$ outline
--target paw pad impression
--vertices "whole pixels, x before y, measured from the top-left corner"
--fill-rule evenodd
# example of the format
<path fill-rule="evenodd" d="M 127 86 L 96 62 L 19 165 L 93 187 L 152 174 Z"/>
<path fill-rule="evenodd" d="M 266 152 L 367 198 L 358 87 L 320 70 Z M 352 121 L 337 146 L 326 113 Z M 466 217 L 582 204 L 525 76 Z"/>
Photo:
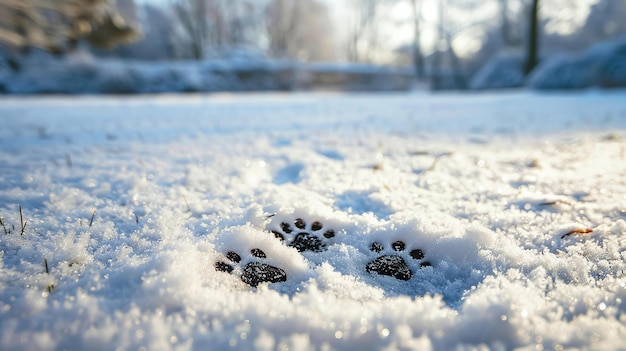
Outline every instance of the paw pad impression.
<path fill-rule="evenodd" d="M 406 281 L 411 279 L 413 275 L 413 272 L 407 263 L 407 260 L 421 261 L 425 257 L 423 251 L 420 249 L 414 249 L 409 252 L 407 257 L 405 253 L 406 245 L 403 241 L 396 241 L 391 244 L 392 250 L 398 253 L 386 253 L 367 263 L 366 267 L 366 271 L 371 274 L 374 273 L 381 275 L 391 276 L 397 279 Z M 384 252 L 384 248 L 382 244 L 378 242 L 373 242 L 369 250 L 376 253 Z M 429 261 L 420 262 L 420 267 L 432 266 Z"/>
<path fill-rule="evenodd" d="M 271 230 L 275 237 L 288 244 L 288 246 L 296 248 L 298 252 L 308 251 L 317 252 L 325 251 L 327 244 L 324 242 L 334 237 L 336 232 L 332 229 L 324 229 L 323 223 L 319 221 L 315 221 L 309 224 L 301 218 L 297 218 L 291 223 L 284 221 L 280 224 L 280 229 Z"/>
<path fill-rule="evenodd" d="M 287 277 L 285 271 L 282 269 L 260 261 L 268 256 L 260 249 L 254 248 L 249 252 L 252 256 L 261 260 L 255 260 L 248 263 L 242 268 L 241 280 L 252 287 L 256 287 L 261 283 L 266 282 L 273 283 L 286 281 Z M 218 271 L 224 272 L 232 274 L 235 269 L 235 265 L 239 264 L 242 259 L 240 255 L 233 251 L 227 251 L 226 258 L 230 263 L 219 261 L 215 263 L 215 269 Z"/>

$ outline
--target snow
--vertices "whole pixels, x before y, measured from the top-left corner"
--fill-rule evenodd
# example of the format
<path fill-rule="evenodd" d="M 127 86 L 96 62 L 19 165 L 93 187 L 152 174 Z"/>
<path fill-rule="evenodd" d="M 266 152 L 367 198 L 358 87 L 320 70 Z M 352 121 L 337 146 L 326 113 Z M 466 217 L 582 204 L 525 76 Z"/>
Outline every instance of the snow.
<path fill-rule="evenodd" d="M 539 65 L 531 73 L 529 77 L 525 78 L 523 70 L 525 57 L 524 53 L 517 51 L 504 51 L 496 55 L 480 68 L 471 78 L 469 88 L 477 90 L 512 88 L 526 86 L 535 90 L 566 90 L 596 88 L 613 88 L 626 86 L 626 38 L 621 38 L 597 44 L 579 53 L 544 53 Z"/>
<path fill-rule="evenodd" d="M 298 89 L 329 89 L 349 91 L 388 91 L 409 90 L 413 83 L 413 72 L 406 68 L 395 68 L 367 65 L 332 63 L 322 64 L 298 62 L 289 60 L 275 60 L 251 57 L 232 52 L 227 58 L 218 58 L 202 61 L 161 61 L 153 62 L 116 60 L 95 58 L 86 54 L 78 54 L 62 58 L 54 58 L 43 53 L 21 59 L 22 68 L 17 72 L 10 71 L 0 56 L 0 93 L 18 94 L 22 95 L 33 94 L 143 94 L 189 92 L 282 91 Z"/>
<path fill-rule="evenodd" d="M 162 350 L 251 349 L 339 349 L 434 350 L 495 349 L 619 349 L 626 339 L 626 133 L 626 97 L 624 91 L 539 95 L 526 92 L 476 95 L 434 94 L 280 94 L 95 97 L 1 98 L 0 103 L 0 216 L 11 234 L 0 233 L 0 346 L 1 350 L 122 349 Z M 287 281 L 250 286 L 240 279 L 250 261 L 263 263 L 283 271 Z M 404 281 L 366 269 L 381 256 L 401 258 L 413 276 Z M 319 252 L 298 250 L 290 245 L 301 231 L 317 236 L 322 246 Z M 232 274 L 216 270 L 216 261 L 232 267 Z M 26 224 L 21 236 L 19 204 Z"/>
<path fill-rule="evenodd" d="M 478 90 L 489 89 L 516 88 L 524 85 L 524 57 L 522 53 L 513 51 L 507 51 L 496 55 L 485 64 L 473 75 L 470 81 L 470 89 Z"/>
<path fill-rule="evenodd" d="M 613 41 L 597 44 L 582 53 L 576 55 L 566 54 L 555 55 L 538 66 L 528 79 L 528 86 L 535 89 L 580 89 L 592 87 L 614 88 L 626 86 L 626 38 L 620 38 Z"/>

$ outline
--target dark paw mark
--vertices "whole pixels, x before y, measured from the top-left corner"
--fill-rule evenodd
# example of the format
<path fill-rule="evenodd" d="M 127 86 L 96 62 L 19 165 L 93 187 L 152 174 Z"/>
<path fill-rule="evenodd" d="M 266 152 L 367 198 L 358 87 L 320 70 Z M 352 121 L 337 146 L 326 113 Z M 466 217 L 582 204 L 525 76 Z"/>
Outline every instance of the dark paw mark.
<path fill-rule="evenodd" d="M 414 249 L 409 252 L 409 257 L 402 258 L 403 253 L 406 247 L 405 243 L 401 241 L 396 241 L 391 244 L 392 249 L 400 254 L 384 254 L 366 264 L 366 271 L 371 274 L 376 273 L 382 275 L 391 276 L 397 279 L 406 281 L 412 279 L 413 273 L 409 267 L 405 258 L 410 258 L 414 260 L 421 260 L 425 257 L 423 251 L 420 249 Z M 370 248 L 371 252 L 381 253 L 384 249 L 383 245 L 378 242 L 373 242 Z M 430 262 L 425 261 L 420 263 L 420 267 L 432 266 Z"/>
<path fill-rule="evenodd" d="M 287 281 L 286 273 L 280 268 L 258 261 L 253 261 L 246 264 L 243 268 L 241 276 L 241 280 L 253 287 L 257 287 L 259 283 L 268 282 L 273 283 Z M 230 263 L 219 261 L 215 263 L 215 270 L 230 273 L 234 271 L 236 264 L 240 263 L 241 259 L 241 256 L 233 251 L 229 251 L 226 255 L 226 257 Z M 265 259 L 267 256 L 263 251 L 257 248 L 253 248 L 250 253 L 253 256 L 260 259 Z"/>
<path fill-rule="evenodd" d="M 280 225 L 280 229 L 272 230 L 271 231 L 276 237 L 282 241 L 287 242 L 289 247 L 294 247 L 300 252 L 307 251 L 320 252 L 326 249 L 326 244 L 322 238 L 329 239 L 333 238 L 335 236 L 335 232 L 333 229 L 323 230 L 323 225 L 320 221 L 315 221 L 308 226 L 306 221 L 298 217 L 292 224 L 283 221 Z"/>

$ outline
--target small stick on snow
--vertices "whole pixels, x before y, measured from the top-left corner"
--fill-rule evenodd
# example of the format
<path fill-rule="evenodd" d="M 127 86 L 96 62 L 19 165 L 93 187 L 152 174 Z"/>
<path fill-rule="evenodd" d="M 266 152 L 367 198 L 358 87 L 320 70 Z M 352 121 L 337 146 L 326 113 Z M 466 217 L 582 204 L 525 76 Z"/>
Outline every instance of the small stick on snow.
<path fill-rule="evenodd" d="M 554 206 L 559 204 L 568 205 L 566 206 L 571 206 L 573 205 L 569 202 L 562 200 L 557 200 L 553 201 L 545 202 L 538 204 L 541 206 Z"/>
<path fill-rule="evenodd" d="M 136 212 L 134 212 L 136 223 L 137 225 L 139 222 L 139 218 Z"/>
<path fill-rule="evenodd" d="M 23 235 L 27 224 L 27 222 L 24 222 L 23 219 L 22 209 L 21 204 L 18 204 L 19 207 L 20 217 L 21 228 L 20 235 Z"/>
<path fill-rule="evenodd" d="M 5 224 L 4 217 L 0 217 L 0 224 L 2 225 L 5 235 L 6 235 L 10 234 L 10 230 L 7 229 Z"/>
<path fill-rule="evenodd" d="M 575 229 L 568 232 L 562 235 L 561 238 L 562 239 L 573 234 L 587 234 L 593 232 L 593 230 L 589 228 L 584 228 L 586 229 Z"/>
<path fill-rule="evenodd" d="M 96 212 L 96 210 L 94 210 L 91 217 L 89 225 L 90 228 L 92 226 L 93 222 Z"/>
<path fill-rule="evenodd" d="M 54 288 L 55 288 L 54 283 L 50 283 L 47 287 L 48 292 L 51 293 L 53 292 Z M 47 260 L 44 256 L 44 263 L 46 274 L 50 275 L 49 274 L 49 270 Z"/>
<path fill-rule="evenodd" d="M 452 154 L 452 152 L 443 152 L 436 156 L 431 164 L 423 173 L 425 173 L 434 170 L 436 166 L 442 157 L 451 156 Z"/>

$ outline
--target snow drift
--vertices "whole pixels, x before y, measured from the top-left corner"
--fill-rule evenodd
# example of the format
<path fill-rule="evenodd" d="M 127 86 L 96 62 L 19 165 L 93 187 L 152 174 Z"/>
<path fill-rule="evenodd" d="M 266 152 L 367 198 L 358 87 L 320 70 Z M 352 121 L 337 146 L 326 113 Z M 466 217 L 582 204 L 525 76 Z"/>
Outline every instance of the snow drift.
<path fill-rule="evenodd" d="M 322 64 L 314 64 L 282 60 L 254 59 L 218 59 L 198 62 L 193 61 L 148 62 L 111 60 L 80 56 L 71 56 L 60 59 L 43 55 L 25 59 L 20 70 L 14 73 L 0 61 L 0 92 L 15 94 L 130 94 L 202 92 L 270 91 L 325 89 L 353 91 L 363 90 L 380 91 L 410 90 L 414 77 L 410 70 L 368 65 Z"/>
<path fill-rule="evenodd" d="M 507 52 L 496 56 L 481 68 L 472 78 L 470 82 L 470 89 L 491 89 L 512 88 L 524 86 L 538 90 L 565 90 L 584 89 L 593 87 L 606 88 L 626 87 L 626 38 L 598 44 L 581 53 L 565 53 L 546 55 L 526 80 L 523 72 L 525 56 L 520 52 Z"/>

